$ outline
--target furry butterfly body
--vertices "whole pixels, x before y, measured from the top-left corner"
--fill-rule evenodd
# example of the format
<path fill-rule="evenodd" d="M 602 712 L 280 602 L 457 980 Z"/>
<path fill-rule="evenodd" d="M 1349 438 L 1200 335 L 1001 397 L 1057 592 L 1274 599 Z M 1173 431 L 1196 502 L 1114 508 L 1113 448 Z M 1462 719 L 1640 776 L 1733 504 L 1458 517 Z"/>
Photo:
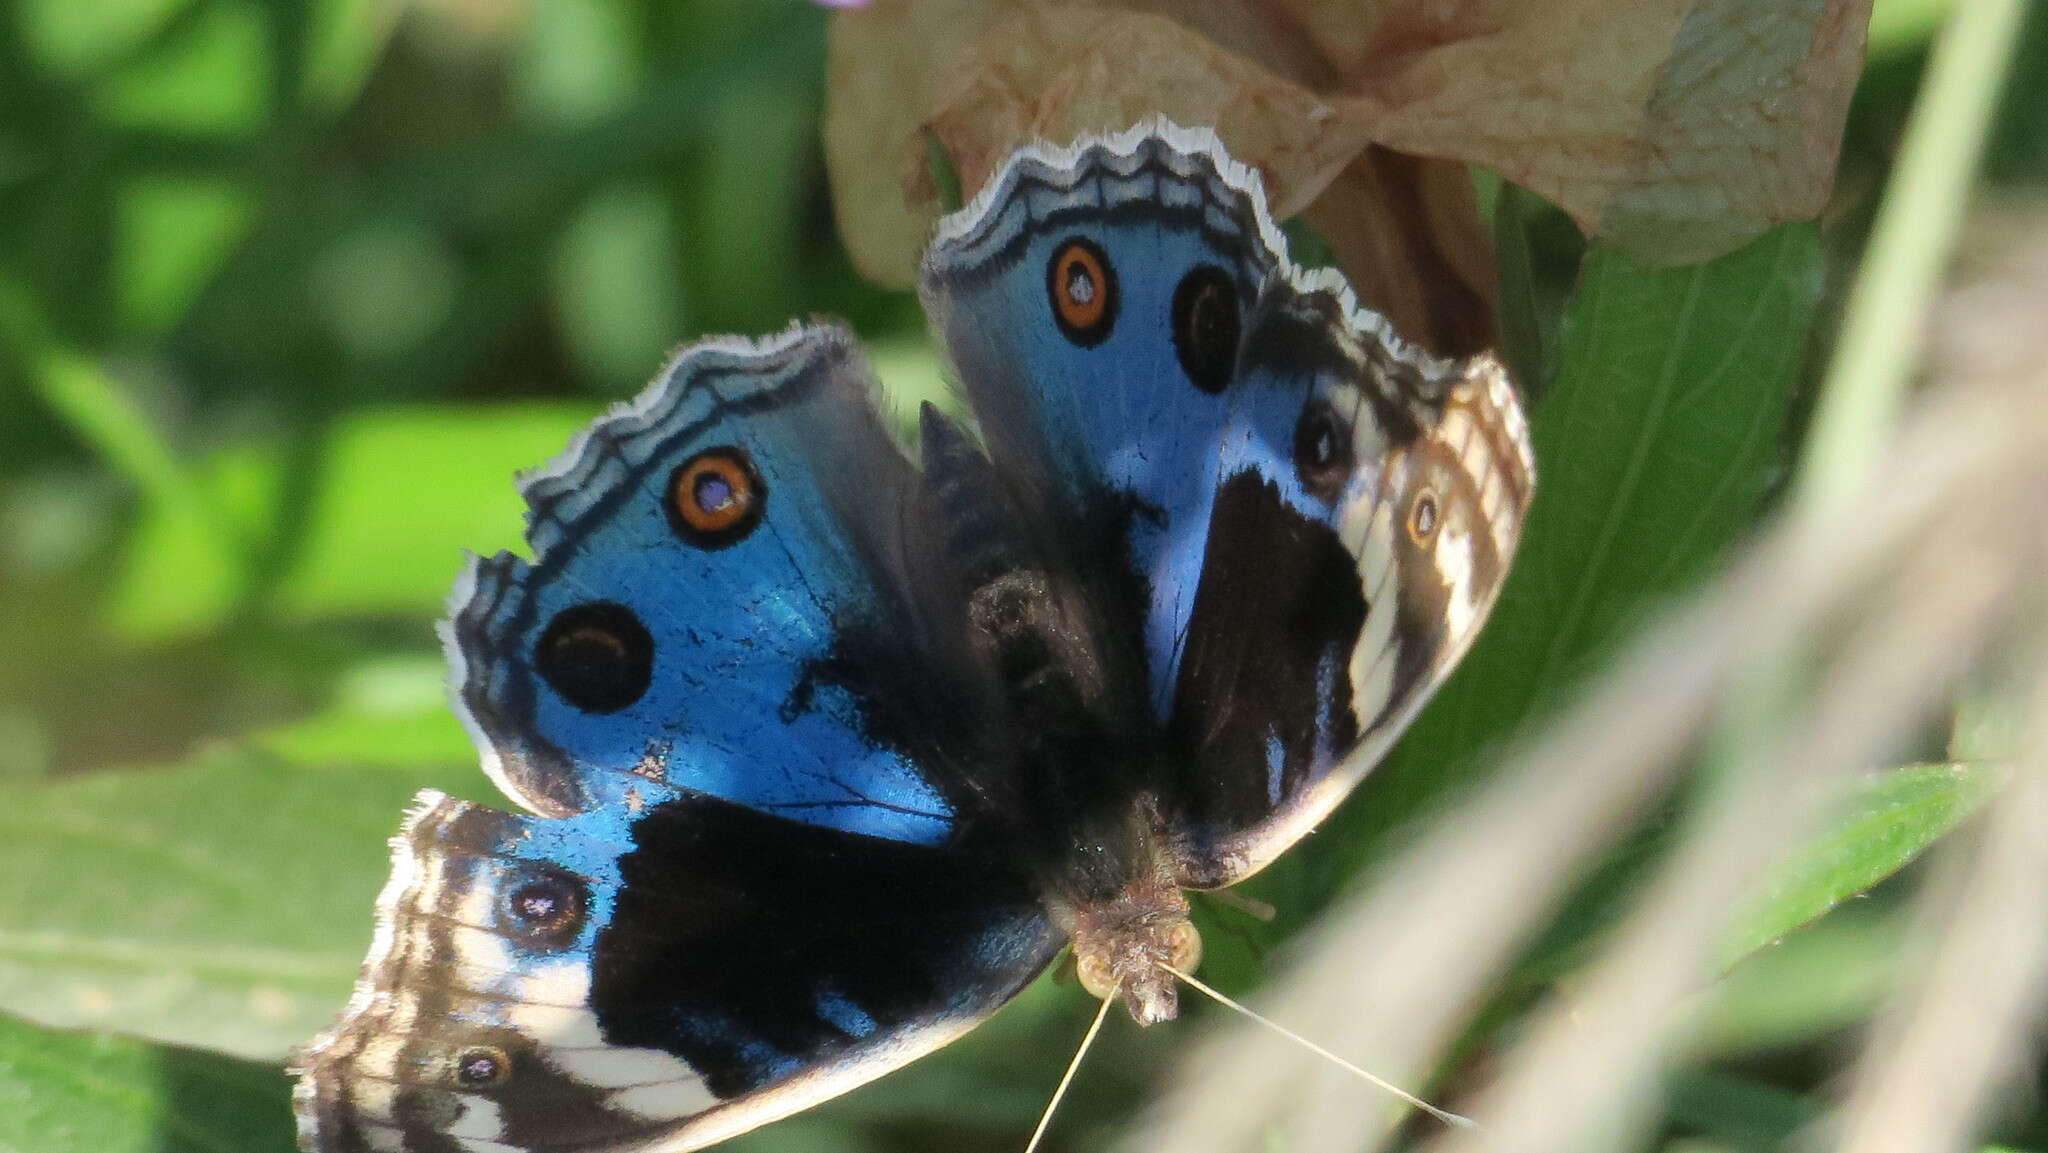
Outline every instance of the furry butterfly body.
<path fill-rule="evenodd" d="M 1534 475 L 1513 389 L 1492 359 L 1444 363 L 1402 345 L 1335 277 L 1292 267 L 1252 176 L 1207 133 L 1152 124 L 1064 149 L 1021 150 L 973 203 L 943 223 L 923 266 L 922 298 L 963 393 L 965 416 L 924 409 L 913 444 L 895 435 L 850 335 L 832 326 L 800 326 L 766 341 L 715 340 L 684 349 L 639 400 L 602 418 L 556 463 L 524 481 L 534 559 L 480 559 L 458 587 L 445 633 L 459 702 L 491 774 L 524 816 L 424 794 L 398 837 L 372 949 L 352 1004 L 302 1056 L 298 1101 L 304 1143 L 317 1150 L 692 1149 L 804 1107 L 940 1046 L 995 1010 L 1070 945 L 1084 985 L 1150 1023 L 1175 1014 L 1172 977 L 1199 957 L 1184 891 L 1232 884 L 1260 868 L 1327 814 L 1394 739 L 1476 635 L 1510 562 Z"/>

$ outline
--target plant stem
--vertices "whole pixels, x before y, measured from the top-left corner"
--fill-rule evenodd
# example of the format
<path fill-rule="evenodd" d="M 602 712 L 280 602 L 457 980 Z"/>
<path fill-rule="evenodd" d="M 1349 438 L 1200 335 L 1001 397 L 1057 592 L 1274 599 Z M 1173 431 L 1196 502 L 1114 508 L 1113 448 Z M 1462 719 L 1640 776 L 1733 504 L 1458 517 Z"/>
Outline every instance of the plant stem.
<path fill-rule="evenodd" d="M 1927 313 L 1940 285 L 1961 226 L 2001 87 L 2009 70 L 2026 0 L 1970 0 L 1959 5 L 1938 39 L 1856 281 L 1846 305 L 1841 338 L 1823 383 L 1799 470 L 1793 502 L 1813 516 L 1839 508 L 1847 494 L 1862 482 L 1890 435 L 1907 386 L 1924 353 Z"/>

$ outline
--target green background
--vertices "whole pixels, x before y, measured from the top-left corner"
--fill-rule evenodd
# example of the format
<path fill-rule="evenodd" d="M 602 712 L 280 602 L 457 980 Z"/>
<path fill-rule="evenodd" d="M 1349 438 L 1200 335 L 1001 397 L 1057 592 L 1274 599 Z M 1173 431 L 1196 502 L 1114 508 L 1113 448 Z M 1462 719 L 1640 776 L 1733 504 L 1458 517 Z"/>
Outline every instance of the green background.
<path fill-rule="evenodd" d="M 518 545 L 514 471 L 548 458 L 603 405 L 632 394 L 674 344 L 706 333 L 772 331 L 814 312 L 846 317 L 872 344 L 879 373 L 904 402 L 941 387 L 914 299 L 861 283 L 834 236 L 819 143 L 826 12 L 794 0 L 444 0 L 403 10 L 378 0 L 17 0 L 0 22 L 0 837 L 0 1151 L 283 1150 L 292 1142 L 281 1056 L 334 1014 L 354 977 L 399 809 L 420 786 L 494 800 L 444 702 L 433 626 L 461 555 Z M 1232 993 L 1254 989 L 1278 947 L 1489 766 L 1485 748 L 1546 712 L 1653 605 L 1711 573 L 1778 491 L 1943 4 L 1881 3 L 1831 210 L 1700 267 L 1648 271 L 1579 238 L 1558 213 L 1512 188 L 1493 196 L 1514 355 L 1532 391 L 1542 486 L 1517 571 L 1481 644 L 1401 747 L 1326 829 L 1248 887 L 1282 912 L 1272 924 L 1205 903 L 1206 975 Z M 1982 801 L 1989 776 L 1970 764 L 1902 769 L 1874 780 L 1825 837 L 1730 924 L 1731 971 L 1711 995 L 1648 1147 L 1693 1153 L 1776 1148 L 1821 1108 L 1855 1033 L 1894 975 L 1902 880 L 1877 884 Z M 1018 1149 L 1092 1008 L 1077 988 L 1050 981 L 944 1054 L 732 1147 L 794 1150 Z M 1477 1064 L 1599 936 L 1663 842 L 1654 823 L 1602 867 L 1503 983 L 1460 1058 Z M 1054 1132 L 1052 1148 L 1092 1148 L 1174 1069 L 1175 1031 L 1114 1022 Z M 2048 19 L 2035 12 L 1987 161 L 1993 189 L 2010 193 L 2048 185 Z M 1998 1140 L 2048 1150 L 2048 1111 L 2021 1103 L 1996 1118 Z"/>

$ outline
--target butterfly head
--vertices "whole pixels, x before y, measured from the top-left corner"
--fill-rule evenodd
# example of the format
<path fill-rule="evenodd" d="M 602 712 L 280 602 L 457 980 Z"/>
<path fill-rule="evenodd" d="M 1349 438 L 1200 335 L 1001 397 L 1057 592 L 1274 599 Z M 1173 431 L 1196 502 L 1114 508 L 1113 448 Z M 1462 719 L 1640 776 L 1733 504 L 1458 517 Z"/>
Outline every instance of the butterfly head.
<path fill-rule="evenodd" d="M 1190 919 L 1186 895 L 1170 882 L 1146 878 L 1134 883 L 1115 899 L 1074 909 L 1071 930 L 1077 976 L 1086 991 L 1100 999 L 1120 998 L 1135 1021 L 1144 1026 L 1173 1019 L 1177 1014 L 1177 979 L 1170 969 L 1191 972 L 1200 963 L 1201 939 Z"/>

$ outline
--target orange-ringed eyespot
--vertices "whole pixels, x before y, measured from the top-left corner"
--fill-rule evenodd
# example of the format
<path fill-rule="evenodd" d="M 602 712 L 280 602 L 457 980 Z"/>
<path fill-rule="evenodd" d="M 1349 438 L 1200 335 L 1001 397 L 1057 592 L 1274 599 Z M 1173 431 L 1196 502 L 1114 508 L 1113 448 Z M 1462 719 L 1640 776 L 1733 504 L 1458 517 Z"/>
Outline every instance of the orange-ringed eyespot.
<path fill-rule="evenodd" d="M 651 636 L 632 609 L 614 602 L 600 601 L 575 605 L 554 615 L 534 648 L 534 665 L 544 680 L 565 702 L 586 713 L 613 713 L 632 705 L 643 696 L 652 679 L 654 648 Z"/>
<path fill-rule="evenodd" d="M 1106 253 L 1094 241 L 1074 236 L 1056 247 L 1047 269 L 1047 284 L 1054 318 L 1059 329 L 1073 344 L 1091 348 L 1107 338 L 1115 323 L 1119 304 L 1116 275 Z"/>
<path fill-rule="evenodd" d="M 702 549 L 720 549 L 744 539 L 759 523 L 766 507 L 767 491 L 745 450 L 732 446 L 719 446 L 696 453 L 672 472 L 664 501 L 672 529 L 687 543 Z"/>

